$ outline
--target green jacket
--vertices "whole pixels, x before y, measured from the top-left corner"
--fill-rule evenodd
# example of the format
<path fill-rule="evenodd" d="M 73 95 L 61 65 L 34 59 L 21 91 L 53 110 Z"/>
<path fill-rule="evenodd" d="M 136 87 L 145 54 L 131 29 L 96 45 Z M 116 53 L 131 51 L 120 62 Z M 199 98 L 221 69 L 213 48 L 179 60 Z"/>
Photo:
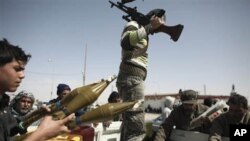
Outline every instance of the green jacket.
<path fill-rule="evenodd" d="M 147 71 L 148 61 L 148 56 L 147 52 L 148 46 L 148 31 L 147 27 L 139 26 L 137 22 L 133 21 L 131 21 L 126 25 L 124 29 L 121 37 L 122 57 L 122 61 L 120 65 L 120 72 L 125 73 L 136 76 L 139 76 L 145 79 Z"/>

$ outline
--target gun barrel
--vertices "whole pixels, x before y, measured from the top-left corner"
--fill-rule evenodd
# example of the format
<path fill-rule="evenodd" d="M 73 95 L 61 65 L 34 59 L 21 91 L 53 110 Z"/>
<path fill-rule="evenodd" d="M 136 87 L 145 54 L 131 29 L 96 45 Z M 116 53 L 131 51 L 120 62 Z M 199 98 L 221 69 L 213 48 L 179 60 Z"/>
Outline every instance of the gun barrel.
<path fill-rule="evenodd" d="M 112 1 L 109 1 L 110 5 L 111 3 L 111 8 L 113 8 L 114 4 Z"/>
<path fill-rule="evenodd" d="M 121 4 L 122 2 L 123 4 L 135 1 L 136 0 L 121 0 Z"/>

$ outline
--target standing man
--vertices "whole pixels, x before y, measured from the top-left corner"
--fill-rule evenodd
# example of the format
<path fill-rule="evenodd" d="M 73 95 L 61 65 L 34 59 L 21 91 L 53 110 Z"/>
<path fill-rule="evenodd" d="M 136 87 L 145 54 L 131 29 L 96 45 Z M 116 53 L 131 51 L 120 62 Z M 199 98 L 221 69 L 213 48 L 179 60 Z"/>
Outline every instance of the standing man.
<path fill-rule="evenodd" d="M 57 98 L 53 99 L 49 101 L 49 104 L 55 103 L 61 100 L 67 95 L 71 92 L 71 89 L 69 85 L 63 83 L 59 83 L 61 84 L 58 84 L 57 89 Z M 75 111 L 75 116 L 80 116 L 86 112 L 87 108 L 88 107 L 86 107 L 79 109 L 76 113 Z"/>
<path fill-rule="evenodd" d="M 229 106 L 229 111 L 225 113 L 222 114 L 213 121 L 212 124 L 210 131 L 209 141 L 222 141 L 222 137 L 230 137 L 230 125 L 241 125 L 239 124 L 246 125 L 250 125 L 250 113 L 248 110 L 248 102 L 246 98 L 244 96 L 234 93 L 234 94 L 230 96 L 228 101 L 227 103 Z"/>
<path fill-rule="evenodd" d="M 121 38 L 122 56 L 122 60 L 120 64 L 119 72 L 117 80 L 117 84 L 118 92 L 121 96 L 123 102 L 127 102 L 131 101 L 142 100 L 144 99 L 144 82 L 146 78 L 147 72 L 148 60 L 148 56 L 147 51 L 149 43 L 149 34 L 153 34 L 159 27 L 165 23 L 165 15 L 159 17 L 155 16 L 160 12 L 162 12 L 162 9 L 157 9 L 150 11 L 147 15 L 150 19 L 150 23 L 144 26 L 135 21 L 128 22 L 123 30 Z M 145 128 L 144 113 L 143 104 L 135 110 L 129 110 L 123 113 L 122 117 L 123 121 L 121 129 L 121 141 L 141 141 L 145 136 L 145 132 L 146 132 Z"/>
<path fill-rule="evenodd" d="M 71 92 L 71 87 L 70 89 L 69 85 L 61 83 L 62 84 L 58 84 L 57 89 L 57 96 L 59 96 L 55 99 L 50 100 L 49 102 L 50 104 L 53 103 L 57 102 L 63 98 L 65 96 Z"/>
<path fill-rule="evenodd" d="M 31 56 L 31 55 L 27 54 L 19 47 L 11 44 L 5 39 L 0 40 L 0 141 L 9 141 L 11 136 L 18 134 L 12 130 L 18 125 L 16 120 L 10 111 L 8 106 L 10 97 L 5 92 L 15 92 L 22 80 L 25 76 L 24 71 L 26 65 Z M 43 141 L 60 133 L 61 132 L 69 132 L 68 128 L 64 124 L 71 120 L 73 115 L 70 115 L 64 119 L 56 121 L 53 121 L 51 116 L 46 116 L 42 123 L 34 133 L 25 140 L 27 141 Z"/>
<path fill-rule="evenodd" d="M 162 120 L 165 121 L 165 120 L 170 114 L 173 109 L 174 101 L 175 103 L 175 98 L 173 97 L 167 96 L 165 99 L 164 104 L 164 108 L 162 112 Z"/>

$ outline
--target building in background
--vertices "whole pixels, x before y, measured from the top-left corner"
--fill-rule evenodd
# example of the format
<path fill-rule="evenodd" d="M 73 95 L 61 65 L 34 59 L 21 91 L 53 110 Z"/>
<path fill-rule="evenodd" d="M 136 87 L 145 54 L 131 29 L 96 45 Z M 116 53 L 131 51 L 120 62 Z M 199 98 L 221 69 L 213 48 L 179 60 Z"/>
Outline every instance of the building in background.
<path fill-rule="evenodd" d="M 167 96 L 174 97 L 176 99 L 175 102 L 174 107 L 180 104 L 180 98 L 178 93 L 170 93 L 168 94 L 157 94 L 145 95 L 144 100 L 144 104 L 145 112 L 152 113 L 161 113 L 165 106 L 164 103 L 165 99 Z M 203 103 L 204 99 L 206 98 L 210 98 L 220 100 L 227 101 L 230 95 L 216 95 L 212 94 L 210 95 L 198 95 L 198 102 Z"/>

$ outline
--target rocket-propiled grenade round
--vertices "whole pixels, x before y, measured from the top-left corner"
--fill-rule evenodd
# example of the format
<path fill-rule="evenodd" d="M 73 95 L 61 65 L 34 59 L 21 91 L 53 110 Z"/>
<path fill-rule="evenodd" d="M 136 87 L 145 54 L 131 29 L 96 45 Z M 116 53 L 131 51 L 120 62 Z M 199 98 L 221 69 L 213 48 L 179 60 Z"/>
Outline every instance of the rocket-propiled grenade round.
<path fill-rule="evenodd" d="M 63 106 L 65 107 L 63 109 L 52 115 L 55 117 L 61 119 L 72 113 L 76 112 L 76 111 L 89 105 L 95 101 L 97 100 L 97 99 L 107 87 L 115 78 L 116 80 L 116 76 L 114 76 L 106 80 L 102 80 L 98 82 L 94 83 L 91 84 L 84 87 L 82 87 L 75 89 L 71 92 L 74 96 L 75 95 L 73 99 L 70 101 L 66 103 L 65 101 Z"/>
<path fill-rule="evenodd" d="M 117 78 L 118 77 L 114 75 L 105 80 L 103 78 L 101 81 L 77 88 L 72 91 L 67 95 L 60 101 L 56 103 L 49 105 L 49 108 L 52 110 L 49 112 L 42 108 L 35 111 L 27 116 L 19 125 L 24 129 L 31 125 L 34 122 L 38 120 L 46 115 L 55 115 L 55 118 L 61 119 L 65 117 L 70 114 L 75 112 L 81 108 L 87 106 L 95 101 L 107 87 L 111 82 Z"/>
<path fill-rule="evenodd" d="M 77 127 L 77 125 L 84 123 L 102 122 L 103 121 L 110 120 L 129 109 L 133 108 L 134 106 L 137 102 L 125 102 L 121 103 L 108 103 L 101 106 L 91 111 L 87 112 L 81 116 L 76 118 L 75 120 L 68 123 L 67 126 L 69 129 L 73 129 Z"/>

